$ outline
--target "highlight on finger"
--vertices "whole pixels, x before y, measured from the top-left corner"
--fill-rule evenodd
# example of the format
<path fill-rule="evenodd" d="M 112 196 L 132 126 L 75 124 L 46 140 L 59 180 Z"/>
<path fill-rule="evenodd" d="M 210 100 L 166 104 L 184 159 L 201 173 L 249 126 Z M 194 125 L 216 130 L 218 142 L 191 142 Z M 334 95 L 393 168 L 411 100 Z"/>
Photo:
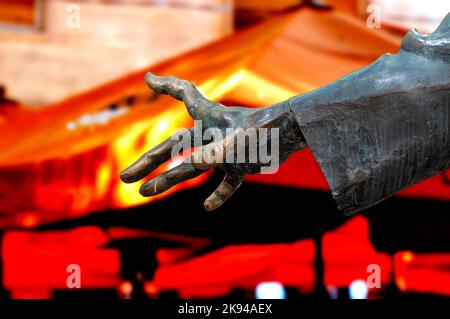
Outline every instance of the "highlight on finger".
<path fill-rule="evenodd" d="M 181 145 L 180 141 L 187 137 L 190 141 L 193 133 L 193 129 L 183 131 L 182 135 L 176 134 L 167 139 L 141 156 L 138 160 L 120 173 L 121 180 L 126 183 L 133 183 L 138 181 L 150 174 L 154 170 L 173 156 L 172 152 L 177 145 Z M 183 150 L 182 146 L 177 148 L 178 149 Z"/>
<path fill-rule="evenodd" d="M 243 176 L 239 175 L 227 174 L 224 179 L 219 186 L 204 202 L 204 206 L 207 211 L 211 211 L 215 210 L 221 206 L 241 185 L 243 180 Z"/>
<path fill-rule="evenodd" d="M 155 177 L 141 186 L 139 191 L 141 195 L 146 197 L 153 196 L 157 195 L 182 182 L 193 178 L 198 176 L 205 171 L 195 168 L 191 163 L 184 163 L 162 174 Z"/>

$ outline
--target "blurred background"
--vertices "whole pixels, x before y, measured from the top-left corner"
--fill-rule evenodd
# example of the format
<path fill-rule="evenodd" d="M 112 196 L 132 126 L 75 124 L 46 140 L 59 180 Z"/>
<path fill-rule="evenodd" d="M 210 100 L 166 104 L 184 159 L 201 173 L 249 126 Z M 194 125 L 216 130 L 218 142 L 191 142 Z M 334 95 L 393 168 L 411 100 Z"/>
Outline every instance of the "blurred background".
<path fill-rule="evenodd" d="M 67 298 L 84 296 L 114 298 L 220 298 L 230 296 L 245 298 L 363 298 L 444 299 L 450 296 L 450 171 L 423 182 L 351 218 L 344 217 L 335 206 L 324 178 L 309 149 L 292 155 L 276 174 L 250 176 L 236 194 L 216 212 L 207 213 L 201 204 L 222 179 L 220 174 L 206 173 L 151 199 L 139 196 L 139 185 L 120 183 L 119 172 L 178 129 L 193 125 L 181 102 L 152 93 L 142 81 L 147 70 L 160 75 L 175 75 L 195 82 L 209 98 L 224 104 L 259 108 L 317 88 L 370 63 L 386 52 L 397 53 L 403 35 L 413 27 L 424 33 L 432 32 L 450 10 L 449 0 L 334 0 L 310 1 L 288 0 L 79 0 L 0 0 L 0 231 L 1 235 L 0 294 L 2 298 Z M 160 167 L 155 174 L 180 163 L 176 159 Z"/>

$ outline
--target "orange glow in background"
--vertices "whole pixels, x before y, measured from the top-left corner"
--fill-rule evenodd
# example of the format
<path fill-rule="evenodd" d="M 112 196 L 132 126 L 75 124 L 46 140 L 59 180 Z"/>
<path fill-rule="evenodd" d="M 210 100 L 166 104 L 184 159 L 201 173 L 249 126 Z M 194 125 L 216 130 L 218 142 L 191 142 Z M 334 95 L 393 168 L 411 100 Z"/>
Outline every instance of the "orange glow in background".
<path fill-rule="evenodd" d="M 229 36 L 191 51 L 42 108 L 32 108 L 22 105 L 0 108 L 0 228 L 3 232 L 2 247 L 2 282 L 13 298 L 50 298 L 55 290 L 66 290 L 66 264 L 76 263 L 83 267 L 83 286 L 87 289 L 113 289 L 120 298 L 132 298 L 137 283 L 121 276 L 120 250 L 110 244 L 123 240 L 150 238 L 179 243 L 182 247 L 155 247 L 157 268 L 153 280 L 142 281 L 143 291 L 150 299 L 164 291 L 176 290 L 180 297 L 218 297 L 232 292 L 234 288 L 250 289 L 262 281 L 277 281 L 306 295 L 313 293 L 317 283 L 316 261 L 319 257 L 323 263 L 323 280 L 326 287 L 348 287 L 353 281 L 367 277 L 367 264 L 380 265 L 382 290 L 392 284 L 403 292 L 429 293 L 450 296 L 450 253 L 403 251 L 388 253 L 376 250 L 370 236 L 369 221 L 363 216 L 352 217 L 344 225 L 324 233 L 319 242 L 321 252 L 317 253 L 318 241 L 308 238 L 289 243 L 230 245 L 196 255 L 212 243 L 212 239 L 123 227 L 102 228 L 95 225 L 66 230 L 35 230 L 39 226 L 69 220 L 96 213 L 142 206 L 199 185 L 208 179 L 209 173 L 175 186 L 163 194 L 149 198 L 142 197 L 138 191 L 141 183 L 125 184 L 119 180 L 119 172 L 181 128 L 190 128 L 193 123 L 181 102 L 152 93 L 143 80 L 147 70 L 159 75 L 174 75 L 194 82 L 208 98 L 229 105 L 259 107 L 285 100 L 295 95 L 311 91 L 372 62 L 386 52 L 395 53 L 399 50 L 401 35 L 386 29 L 368 29 L 364 20 L 357 15 L 356 1 L 329 1 L 337 9 L 327 10 L 306 7 L 292 8 L 295 1 L 237 1 L 238 9 L 273 11 L 277 13 L 253 26 L 241 29 Z M 277 174 L 248 176 L 245 181 L 282 187 L 328 191 L 328 186 L 311 152 L 307 149 L 290 157 Z M 398 196 L 448 202 L 450 198 L 449 171 L 403 191 Z M 167 163 L 156 169 L 152 177 L 166 170 L 175 163 Z M 377 297 L 375 290 L 370 290 L 369 297 Z"/>

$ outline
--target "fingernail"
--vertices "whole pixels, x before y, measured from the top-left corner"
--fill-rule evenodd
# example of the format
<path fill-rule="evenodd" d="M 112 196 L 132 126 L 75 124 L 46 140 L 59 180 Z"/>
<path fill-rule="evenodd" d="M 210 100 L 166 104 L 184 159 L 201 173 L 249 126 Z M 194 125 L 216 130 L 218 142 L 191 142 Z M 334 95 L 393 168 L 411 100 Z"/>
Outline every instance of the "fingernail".
<path fill-rule="evenodd" d="M 159 194 L 168 189 L 164 178 L 163 178 L 156 177 L 145 183 L 140 187 L 139 191 L 142 196 L 146 196 L 146 197 L 150 196 L 154 196 Z"/>
<path fill-rule="evenodd" d="M 153 196 L 155 192 L 153 190 L 153 183 L 149 182 L 144 184 L 140 187 L 139 192 L 142 196 L 148 197 L 149 196 Z M 149 184 L 150 183 L 152 184 Z"/>
<path fill-rule="evenodd" d="M 221 204 L 222 203 L 215 201 L 217 200 L 211 199 L 207 199 L 204 203 L 204 207 L 208 212 L 216 210 Z"/>
<path fill-rule="evenodd" d="M 204 203 L 204 209 L 205 207 L 206 211 L 210 211 L 214 210 L 213 205 L 211 203 L 207 202 Z"/>
<path fill-rule="evenodd" d="M 132 182 L 132 176 L 127 173 L 129 172 L 123 171 L 120 174 L 120 178 L 124 183 L 128 183 Z"/>
<path fill-rule="evenodd" d="M 145 82 L 149 84 L 153 82 L 154 78 L 154 74 L 150 72 L 147 72 L 144 78 Z"/>

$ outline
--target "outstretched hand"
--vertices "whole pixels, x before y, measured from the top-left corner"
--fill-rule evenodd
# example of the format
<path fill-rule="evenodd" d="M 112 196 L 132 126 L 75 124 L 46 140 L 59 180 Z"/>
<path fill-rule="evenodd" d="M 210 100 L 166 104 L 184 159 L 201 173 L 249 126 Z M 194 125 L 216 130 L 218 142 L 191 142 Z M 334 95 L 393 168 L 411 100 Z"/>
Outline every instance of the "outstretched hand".
<path fill-rule="evenodd" d="M 242 183 L 245 174 L 260 172 L 262 167 L 267 166 L 267 162 L 261 156 L 260 148 L 270 146 L 272 150 L 271 157 L 277 156 L 277 164 L 281 163 L 292 152 L 306 146 L 286 102 L 265 108 L 255 109 L 239 107 L 226 107 L 222 104 L 213 102 L 204 97 L 193 83 L 173 77 L 159 77 L 147 72 L 145 80 L 151 89 L 160 94 L 166 94 L 178 100 L 183 101 L 191 117 L 196 121 L 201 121 L 201 134 L 208 130 L 215 130 L 222 138 L 205 143 L 203 137 L 197 145 L 191 138 L 196 128 L 192 128 L 169 138 L 143 155 L 134 163 L 119 175 L 124 183 L 134 183 L 144 178 L 159 166 L 170 159 L 174 154 L 173 149 L 182 150 L 180 139 L 190 139 L 190 146 L 197 147 L 183 163 L 157 176 L 143 184 L 140 189 L 141 196 L 152 196 L 162 193 L 177 184 L 197 176 L 208 170 L 217 168 L 225 172 L 225 177 L 217 189 L 204 202 L 205 209 L 209 211 L 216 209 L 226 201 Z M 269 133 L 264 136 L 257 132 L 255 136 L 257 149 L 252 149 L 248 129 L 269 129 Z M 240 145 L 244 150 L 244 156 L 237 153 Z"/>

